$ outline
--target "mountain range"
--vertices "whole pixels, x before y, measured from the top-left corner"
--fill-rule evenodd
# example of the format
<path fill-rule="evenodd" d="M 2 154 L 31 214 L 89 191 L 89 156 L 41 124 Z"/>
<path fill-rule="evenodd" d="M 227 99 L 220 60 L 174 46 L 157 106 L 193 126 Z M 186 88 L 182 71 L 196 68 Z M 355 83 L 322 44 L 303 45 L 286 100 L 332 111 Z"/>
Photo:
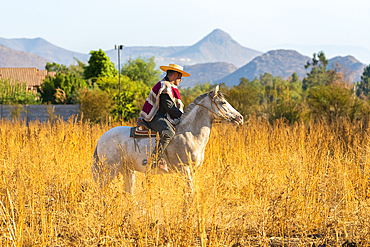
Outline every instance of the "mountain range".
<path fill-rule="evenodd" d="M 7 47 L 17 51 L 21 51 L 31 53 L 43 58 L 49 61 L 55 62 L 59 64 L 69 65 L 73 63 L 74 57 L 80 60 L 88 60 L 89 56 L 88 54 L 79 53 L 70 51 L 57 46 L 52 44 L 41 38 L 28 39 L 24 38 L 18 39 L 10 39 L 0 38 L 0 44 Z M 9 67 L 13 67 L 14 66 L 6 65 Z M 45 68 L 44 64 L 41 69 Z M 40 70 L 40 66 L 35 66 L 38 67 Z M 1 62 L 5 63 L 4 61 L 0 61 Z"/>
<path fill-rule="evenodd" d="M 120 52 L 122 63 L 131 58 L 135 59 L 139 56 L 148 58 L 154 56 L 157 65 L 172 63 L 183 65 L 192 76 L 184 79 L 181 85 L 183 87 L 190 87 L 194 85 L 206 82 L 215 83 L 225 82 L 227 86 L 237 85 L 242 76 L 251 80 L 266 72 L 284 78 L 291 76 L 294 71 L 302 79 L 307 72 L 303 67 L 311 58 L 303 55 L 294 50 L 285 50 L 281 49 L 269 51 L 265 53 L 242 46 L 237 42 L 227 33 L 219 29 L 215 29 L 195 44 L 190 46 L 172 46 L 168 47 L 150 46 L 145 47 L 141 46 L 136 46 L 126 47 Z M 73 64 L 75 58 L 86 63 L 90 55 L 81 53 L 70 51 L 52 44 L 41 38 L 29 39 L 24 38 L 20 39 L 10 39 L 0 38 L 0 67 L 36 67 L 43 70 L 47 61 L 68 65 Z M 337 56 L 329 60 L 329 68 L 336 63 L 340 64 L 345 69 L 352 81 L 358 81 L 366 65 L 362 63 L 352 56 L 347 56 L 341 57 Z M 112 49 L 105 51 L 110 60 L 115 63 L 118 59 L 118 51 Z"/>
<path fill-rule="evenodd" d="M 247 63 L 257 56 L 262 54 L 262 52 L 241 46 L 241 45 L 231 38 L 231 36 L 225 32 L 219 29 L 215 29 L 209 34 L 203 38 L 198 42 L 191 46 L 156 47 L 124 47 L 121 54 L 123 60 L 140 56 L 145 57 L 150 57 L 155 56 L 157 64 L 162 64 L 175 63 L 183 65 L 192 65 L 202 63 L 227 62 L 239 67 Z M 106 51 L 106 54 L 110 57 L 111 61 L 117 61 L 119 55 L 115 49 Z"/>
<path fill-rule="evenodd" d="M 304 67 L 311 58 L 303 55 L 293 50 L 272 50 L 257 57 L 250 62 L 235 71 L 216 81 L 213 83 L 225 83 L 225 85 L 230 86 L 237 85 L 242 77 L 252 80 L 257 77 L 257 78 L 262 74 L 269 73 L 275 76 L 279 76 L 285 79 L 290 76 L 295 72 L 301 80 L 308 73 L 310 69 L 305 69 Z M 346 56 L 344 57 L 338 56 L 330 59 L 327 68 L 332 69 L 339 68 L 344 74 L 350 82 L 359 81 L 366 65 L 362 63 L 352 56 Z"/>
<path fill-rule="evenodd" d="M 370 50 L 363 47 L 353 46 L 348 46 L 326 45 L 303 45 L 287 44 L 271 47 L 270 50 L 281 49 L 287 49 L 299 51 L 301 54 L 306 55 L 312 57 L 313 53 L 317 53 L 319 51 L 324 51 L 327 58 L 332 58 L 338 56 L 342 56 L 344 57 L 349 55 L 349 54 L 364 63 L 370 63 Z"/>
<path fill-rule="evenodd" d="M 44 58 L 29 52 L 21 51 L 14 50 L 8 47 L 4 46 L 0 44 L 0 67 L 31 67 L 44 68 L 47 62 L 51 61 Z"/>

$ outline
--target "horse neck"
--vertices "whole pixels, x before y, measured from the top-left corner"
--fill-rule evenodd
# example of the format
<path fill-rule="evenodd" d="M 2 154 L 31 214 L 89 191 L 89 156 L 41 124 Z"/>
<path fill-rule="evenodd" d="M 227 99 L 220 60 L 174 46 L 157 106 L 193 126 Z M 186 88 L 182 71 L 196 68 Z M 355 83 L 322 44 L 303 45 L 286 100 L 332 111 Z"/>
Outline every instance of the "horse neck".
<path fill-rule="evenodd" d="M 176 134 L 181 134 L 190 133 L 193 137 L 197 139 L 201 138 L 202 139 L 207 138 L 207 142 L 208 141 L 210 134 L 210 130 L 211 132 L 213 118 L 208 110 L 198 105 L 196 105 L 189 113 L 185 113 L 188 114 L 182 119 L 180 123 L 177 127 Z"/>

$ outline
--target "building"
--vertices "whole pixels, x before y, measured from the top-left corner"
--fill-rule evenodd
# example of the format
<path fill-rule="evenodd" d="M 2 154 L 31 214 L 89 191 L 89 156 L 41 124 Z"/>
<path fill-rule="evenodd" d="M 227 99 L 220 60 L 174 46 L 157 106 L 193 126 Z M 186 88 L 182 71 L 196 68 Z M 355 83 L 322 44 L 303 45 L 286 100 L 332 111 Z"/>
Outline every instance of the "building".
<path fill-rule="evenodd" d="M 0 80 L 8 79 L 12 82 L 26 82 L 27 89 L 30 91 L 36 91 L 37 86 L 39 86 L 47 76 L 51 76 L 55 77 L 56 72 L 49 72 L 46 70 L 39 70 L 36 68 L 0 68 Z"/>

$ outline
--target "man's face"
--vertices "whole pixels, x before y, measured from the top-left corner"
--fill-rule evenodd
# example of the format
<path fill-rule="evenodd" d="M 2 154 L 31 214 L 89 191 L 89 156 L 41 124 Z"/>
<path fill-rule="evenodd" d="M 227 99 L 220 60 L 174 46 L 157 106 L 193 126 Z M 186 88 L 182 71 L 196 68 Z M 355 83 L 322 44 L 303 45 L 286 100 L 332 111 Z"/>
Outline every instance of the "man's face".
<path fill-rule="evenodd" d="M 174 85 L 177 86 L 178 86 L 182 79 L 180 78 L 182 78 L 182 74 L 178 72 L 177 72 L 174 74 L 178 77 L 174 80 Z"/>

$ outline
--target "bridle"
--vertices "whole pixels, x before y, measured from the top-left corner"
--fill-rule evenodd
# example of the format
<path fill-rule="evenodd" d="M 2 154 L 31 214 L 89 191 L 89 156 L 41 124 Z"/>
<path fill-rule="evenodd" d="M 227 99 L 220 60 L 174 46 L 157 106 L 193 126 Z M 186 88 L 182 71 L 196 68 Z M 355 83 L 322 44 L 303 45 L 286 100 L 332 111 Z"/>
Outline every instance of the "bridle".
<path fill-rule="evenodd" d="M 220 108 L 215 101 L 215 100 L 217 96 L 217 94 L 216 93 L 214 97 L 212 97 L 209 92 L 208 95 L 211 99 L 211 106 L 213 102 L 221 113 L 221 115 L 208 108 L 208 107 L 201 104 L 195 103 L 194 101 L 194 104 L 199 106 L 203 107 L 218 117 L 220 117 L 229 121 L 233 121 L 233 120 L 235 121 L 236 120 L 228 116 L 226 116 L 226 115 Z"/>

